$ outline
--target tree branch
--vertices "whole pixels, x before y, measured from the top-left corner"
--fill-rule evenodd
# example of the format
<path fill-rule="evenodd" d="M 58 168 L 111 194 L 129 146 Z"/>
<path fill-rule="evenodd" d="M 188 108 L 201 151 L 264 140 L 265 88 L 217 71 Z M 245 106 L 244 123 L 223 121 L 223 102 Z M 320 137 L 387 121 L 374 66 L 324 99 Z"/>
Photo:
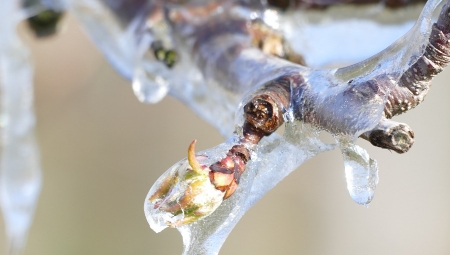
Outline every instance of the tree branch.
<path fill-rule="evenodd" d="M 165 220 L 167 225 L 176 227 L 195 221 L 212 213 L 224 199 L 229 198 L 236 190 L 253 150 L 263 137 L 271 135 L 287 120 L 292 122 L 292 117 L 343 138 L 359 136 L 369 141 L 375 146 L 403 153 L 409 150 L 414 142 L 414 133 L 408 125 L 386 119 L 410 109 L 422 101 L 429 87 L 429 81 L 450 61 L 447 34 L 450 29 L 449 4 L 445 5 L 422 52 L 411 51 L 421 56 L 413 58 L 409 55 L 401 56 L 410 59 L 417 59 L 411 64 L 407 64 L 402 74 L 400 68 L 383 69 L 367 66 L 370 61 L 385 61 L 383 52 L 367 61 L 352 67 L 335 70 L 315 70 L 281 59 L 279 52 L 271 47 L 264 47 L 264 37 L 253 30 L 255 22 L 235 10 L 233 5 L 220 6 L 214 1 L 205 6 L 196 6 L 192 8 L 173 8 L 167 13 L 175 36 L 179 36 L 180 47 L 187 48 L 207 82 L 244 99 L 238 112 L 241 116 L 236 133 L 240 137 L 235 141 L 225 146 L 231 146 L 222 158 L 212 163 L 201 164 L 202 159 L 209 156 L 194 155 L 194 141 L 189 150 L 188 163 L 182 161 L 170 169 L 163 180 L 158 182 L 150 192 L 149 202 L 155 207 L 151 210 L 161 210 L 170 214 Z M 360 162 L 361 171 L 375 171 L 373 162 L 360 155 L 358 159 L 350 158 L 358 150 L 354 145 L 352 150 L 347 150 L 344 154 L 351 160 Z M 413 92 L 411 88 L 424 83 L 428 85 L 422 90 Z M 255 37 L 262 41 L 255 49 Z M 199 204 L 198 201 L 212 201 L 206 205 Z M 182 220 L 176 217 L 183 212 Z M 392 57 L 387 61 L 396 61 Z M 176 183 L 185 183 L 179 187 Z M 386 54 L 394 57 L 398 55 Z"/>
<path fill-rule="evenodd" d="M 436 23 L 434 24 L 425 49 L 423 53 L 416 62 L 411 65 L 402 75 L 395 89 L 390 94 L 385 109 L 385 114 L 387 118 L 403 113 L 415 107 L 423 101 L 430 88 L 432 78 L 442 71 L 450 61 L 450 4 L 447 2 L 443 7 Z"/>
<path fill-rule="evenodd" d="M 247 140 L 257 143 L 264 136 L 273 132 L 273 122 L 279 126 L 283 121 L 279 111 L 275 114 L 271 108 L 274 104 L 285 111 L 292 107 L 286 98 L 291 98 L 292 89 L 287 87 L 298 88 L 300 95 L 295 95 L 300 108 L 296 113 L 296 117 L 306 122 L 314 123 L 327 130 L 336 131 L 336 123 L 326 123 L 322 121 L 326 116 L 334 112 L 322 105 L 320 110 L 312 109 L 317 106 L 307 95 L 304 99 L 302 94 L 311 89 L 312 84 L 305 83 L 305 75 L 309 75 L 310 70 L 304 67 L 283 61 L 272 56 L 281 56 L 270 51 L 262 52 L 254 49 L 255 32 L 247 17 L 233 16 L 226 11 L 211 16 L 212 10 L 202 12 L 203 16 L 197 16 L 193 19 L 189 10 L 170 16 L 178 18 L 171 20 L 179 33 L 183 35 L 186 41 L 193 41 L 193 55 L 206 78 L 215 81 L 226 89 L 242 95 L 254 87 L 260 87 L 257 94 L 244 108 L 246 121 L 243 125 Z M 445 4 L 438 20 L 434 25 L 424 52 L 400 77 L 399 81 L 393 84 L 388 74 L 357 84 L 352 79 L 348 81 L 348 86 L 343 95 L 351 99 L 357 98 L 357 93 L 369 97 L 387 97 L 384 114 L 388 118 L 410 110 L 422 102 L 431 84 L 431 80 L 450 60 L 450 21 L 448 17 L 449 5 Z M 390 121 L 382 118 L 376 127 L 371 131 L 364 132 L 361 137 L 369 141 L 375 146 L 393 150 L 399 153 L 403 153 L 409 150 L 414 141 L 414 133 L 407 125 Z M 335 1 L 316 1 L 325 4 L 338 3 Z M 280 90 L 279 82 L 283 81 L 284 87 Z M 343 127 L 347 125 L 345 120 L 337 120 L 342 122 Z M 268 113 L 274 114 L 271 118 L 267 118 Z M 197 20 L 195 24 L 188 22 L 192 20 Z M 401 1 L 406 4 L 412 1 Z M 196 14 L 200 13 L 197 6 Z M 357 87 L 357 92 L 351 92 Z M 273 85 L 278 89 L 271 89 Z M 275 117 L 280 118 L 274 122 Z M 191 31 L 187 33 L 182 31 Z"/>
<path fill-rule="evenodd" d="M 373 130 L 363 133 L 360 137 L 368 141 L 373 145 L 382 148 L 393 150 L 398 153 L 404 153 L 408 151 L 412 146 L 414 142 L 414 133 L 410 127 L 406 124 L 400 123 L 385 119 L 382 120 Z"/>

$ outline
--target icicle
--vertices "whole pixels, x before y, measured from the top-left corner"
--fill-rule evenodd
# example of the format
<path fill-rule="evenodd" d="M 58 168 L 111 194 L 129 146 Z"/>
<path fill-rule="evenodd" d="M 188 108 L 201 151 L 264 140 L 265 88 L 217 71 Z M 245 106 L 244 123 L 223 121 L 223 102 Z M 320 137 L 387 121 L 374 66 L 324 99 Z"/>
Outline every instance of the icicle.
<path fill-rule="evenodd" d="M 157 103 L 165 97 L 169 90 L 169 84 L 167 80 L 162 77 L 161 73 L 167 72 L 165 67 L 160 63 L 149 64 L 147 69 L 145 64 L 142 60 L 136 67 L 133 74 L 132 87 L 135 94 L 139 101 L 145 103 Z"/>
<path fill-rule="evenodd" d="M 34 136 L 35 119 L 33 109 L 33 89 L 32 85 L 33 73 L 28 51 L 16 34 L 16 26 L 23 16 L 20 12 L 18 3 L 14 1 L 5 1 L 0 9 L 0 34 L 2 38 L 0 42 L 0 60 L 1 140 L 2 148 L 0 162 L 0 203 L 5 221 L 6 231 L 9 242 L 9 254 L 21 254 L 26 242 L 28 230 L 32 220 L 41 184 L 41 174 L 39 162 L 39 155 Z"/>
<path fill-rule="evenodd" d="M 346 138 L 339 138 L 339 145 L 343 156 L 345 169 L 345 176 L 347 184 L 347 188 L 351 197 L 356 203 L 367 206 L 369 205 L 373 198 L 375 189 L 379 179 L 378 174 L 378 170 L 376 161 L 370 158 L 366 150 L 354 144 Z"/>

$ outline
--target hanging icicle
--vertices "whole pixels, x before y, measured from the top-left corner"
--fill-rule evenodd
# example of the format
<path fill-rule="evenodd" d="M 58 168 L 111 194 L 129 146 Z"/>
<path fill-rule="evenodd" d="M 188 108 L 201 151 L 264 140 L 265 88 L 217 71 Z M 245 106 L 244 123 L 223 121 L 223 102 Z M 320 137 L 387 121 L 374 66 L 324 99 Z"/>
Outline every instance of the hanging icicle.
<path fill-rule="evenodd" d="M 41 172 L 39 158 L 39 154 L 34 135 L 35 118 L 33 108 L 33 68 L 28 50 L 19 38 L 16 32 L 17 25 L 25 16 L 21 10 L 19 2 L 13 1 L 4 1 L 0 10 L 0 33 L 3 37 L 0 41 L 0 110 L 1 130 L 0 183 L 0 204 L 6 227 L 9 255 L 21 254 L 25 246 L 28 231 L 31 224 L 41 186 Z"/>

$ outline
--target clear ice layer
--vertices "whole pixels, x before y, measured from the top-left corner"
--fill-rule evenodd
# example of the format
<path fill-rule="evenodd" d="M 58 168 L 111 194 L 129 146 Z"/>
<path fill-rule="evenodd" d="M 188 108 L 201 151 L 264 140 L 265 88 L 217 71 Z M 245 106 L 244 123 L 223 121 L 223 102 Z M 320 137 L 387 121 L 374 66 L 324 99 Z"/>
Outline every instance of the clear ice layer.
<path fill-rule="evenodd" d="M 234 112 L 243 95 L 242 91 L 237 93 L 223 89 L 230 81 L 211 76 L 211 71 L 193 65 L 192 45 L 187 46 L 176 37 L 179 31 L 173 32 L 171 26 L 156 16 L 158 6 L 155 1 L 133 1 L 126 5 L 124 0 L 100 0 L 86 1 L 65 0 L 67 7 L 77 16 L 90 36 L 116 69 L 125 77 L 133 81 L 132 87 L 140 102 L 153 103 L 158 102 L 168 93 L 182 101 L 200 116 L 214 126 L 227 138 L 234 130 Z M 304 55 L 307 63 L 315 67 L 326 65 L 352 62 L 365 58 L 369 52 L 377 52 L 396 36 L 400 36 L 411 27 L 413 22 L 407 18 L 399 25 L 380 23 L 368 20 L 350 20 L 339 17 L 332 22 L 324 19 L 317 23 L 317 17 L 298 18 L 298 14 L 288 13 L 279 20 L 273 17 L 276 12 L 267 12 L 271 15 L 252 10 L 247 13 L 242 8 L 233 11 L 272 20 L 288 37 L 295 49 Z M 396 53 L 390 59 L 399 59 L 390 66 L 374 67 L 380 63 L 381 56 L 372 58 L 349 71 L 347 67 L 342 72 L 339 68 L 335 73 L 323 74 L 323 79 L 339 79 L 332 82 L 343 84 L 371 69 L 381 71 L 388 68 L 401 69 L 411 59 L 403 59 L 402 56 L 413 56 L 414 47 L 427 35 L 415 33 L 419 37 L 395 45 L 388 54 Z M 326 49 L 332 49 L 326 40 L 304 40 L 297 37 L 308 31 L 319 29 L 338 31 L 340 27 L 352 27 L 339 35 L 351 36 L 360 40 L 359 46 L 346 47 L 351 51 L 341 50 L 334 51 L 342 55 L 335 56 Z M 163 41 L 165 45 L 175 46 L 179 56 L 179 62 L 171 69 L 155 59 L 148 47 L 155 41 Z M 378 8 L 373 8 L 365 11 L 361 18 L 366 16 L 377 17 Z M 261 8 L 260 1 L 246 1 L 247 5 L 253 8 Z M 377 35 L 377 40 L 371 40 L 366 36 L 368 27 L 374 29 L 370 32 Z M 298 43 L 322 42 L 326 43 L 326 47 L 318 44 L 306 45 Z M 220 54 L 216 51 L 206 50 L 205 54 Z M 379 36 L 378 30 L 383 31 L 386 36 Z M 376 111 L 376 104 L 367 111 Z M 317 63 L 309 63 L 309 59 L 317 60 Z M 404 47 L 412 41 L 417 43 Z M 376 77 L 377 73 L 373 71 L 372 78 Z M 372 46 L 372 50 L 361 45 Z M 137 6 L 138 11 L 134 10 L 131 6 Z M 411 52 L 403 52 L 408 47 Z M 198 5 L 198 1 L 190 1 Z M 226 39 L 219 43 L 227 43 Z M 369 44 L 361 40 L 369 40 Z M 132 11 L 138 14 L 132 16 Z M 425 19 L 420 24 L 426 24 Z M 172 8 L 179 8 L 175 4 Z M 393 81 L 399 77 L 392 77 Z M 363 70 L 356 71 L 364 66 Z M 378 37 L 388 39 L 381 40 Z"/>
<path fill-rule="evenodd" d="M 145 214 L 150 226 L 155 232 L 159 232 L 168 227 L 178 227 L 202 219 L 218 208 L 223 200 L 224 192 L 219 190 L 211 183 L 209 175 L 210 171 L 209 166 L 215 162 L 226 156 L 226 152 L 238 141 L 237 137 L 233 137 L 225 143 L 218 146 L 196 154 L 192 151 L 188 152 L 188 158 L 181 160 L 165 172 L 155 183 L 150 190 L 146 198 L 144 208 Z M 198 161 L 198 165 L 193 161 Z"/>
<path fill-rule="evenodd" d="M 343 66 L 361 61 L 374 55 L 386 48 L 395 38 L 399 38 L 408 32 L 413 26 L 423 7 L 422 5 L 408 5 L 393 11 L 387 11 L 380 5 L 353 5 L 332 6 L 322 10 L 299 9 L 289 10 L 280 17 L 280 28 L 295 51 L 301 54 L 309 67 L 316 68 Z"/>
<path fill-rule="evenodd" d="M 344 158 L 345 177 L 351 198 L 356 202 L 366 206 L 372 201 L 378 180 L 378 171 L 376 161 L 370 158 L 366 151 L 353 143 L 359 135 L 374 128 L 381 120 L 387 96 L 397 83 L 401 75 L 423 54 L 431 28 L 431 19 L 440 1 L 432 0 L 427 2 L 418 20 L 409 32 L 382 52 L 354 65 L 338 69 L 326 70 L 309 69 L 290 64 L 291 69 L 283 67 L 283 61 L 262 59 L 264 63 L 259 66 L 259 71 L 247 67 L 242 75 L 233 73 L 233 66 L 228 70 L 239 87 L 253 85 L 247 91 L 257 91 L 266 81 L 296 71 L 304 79 L 291 85 L 291 103 L 285 114 L 286 128 L 283 138 L 275 134 L 262 139 L 253 153 L 236 192 L 226 200 L 210 215 L 192 223 L 179 226 L 178 228 L 183 237 L 184 255 L 203 254 L 217 254 L 232 229 L 245 212 L 269 190 L 306 160 L 321 152 L 332 149 L 336 146 L 324 144 L 317 139 L 319 130 L 328 131 L 334 135 Z M 197 63 L 200 67 L 196 72 L 195 82 L 199 88 L 220 88 L 215 84 L 221 84 L 220 74 L 224 71 L 211 68 L 215 63 Z M 202 100 L 215 95 L 207 92 L 219 92 L 208 90 L 195 90 L 195 98 L 184 97 L 171 89 L 171 93 L 179 97 L 193 108 L 203 110 L 201 116 L 208 116 L 208 110 L 217 111 L 214 104 L 204 104 Z M 239 65 L 252 58 L 252 51 L 244 51 L 233 63 Z M 214 50 L 214 45 L 207 45 L 199 50 L 200 54 L 222 54 Z M 225 98 L 231 102 L 244 95 L 238 93 L 229 97 L 222 97 L 221 106 Z M 243 120 L 240 116 L 242 109 L 238 109 L 236 125 L 242 125 Z M 228 115 L 230 108 L 218 106 L 222 114 Z M 188 44 L 181 49 L 188 58 L 190 48 Z M 220 43 L 227 43 L 239 38 L 221 38 Z M 163 222 L 158 222 L 157 231 L 168 225 Z M 261 71 L 266 67 L 273 72 L 269 74 Z M 256 81 L 253 77 L 263 77 L 263 81 Z M 151 210 L 145 207 L 147 218 Z M 243 102 L 253 95 L 249 92 L 249 96 L 245 96 Z M 273 68 L 272 64 L 279 65 L 279 69 Z M 180 91 L 192 89 L 188 87 Z"/>
<path fill-rule="evenodd" d="M 440 1 L 428 1 L 414 27 L 405 35 L 383 51 L 359 63 L 346 67 L 333 70 L 312 70 L 303 74 L 305 82 L 301 84 L 294 84 L 291 106 L 295 115 L 334 134 L 343 134 L 350 135 L 356 138 L 364 132 L 373 129 L 381 119 L 386 100 L 389 93 L 396 85 L 401 76 L 424 52 L 431 29 L 431 20 L 433 13 Z"/>
<path fill-rule="evenodd" d="M 193 254 L 202 255 L 218 254 L 221 246 L 230 232 L 247 210 L 280 181 L 305 161 L 319 153 L 333 149 L 335 146 L 322 143 L 318 138 L 319 132 L 310 126 L 298 122 L 288 124 L 283 138 L 275 134 L 265 138 L 259 143 L 245 172 L 235 193 L 221 204 L 210 216 L 178 228 L 183 237 L 184 249 L 183 255 Z M 210 161 L 204 163 L 212 163 L 224 157 L 234 142 L 227 142 L 211 150 L 207 150 L 197 154 L 207 156 Z M 152 205 L 147 198 L 144 206 L 147 218 L 159 218 L 159 215 L 149 215 L 152 211 Z M 167 226 L 163 221 L 156 224 L 153 220 L 149 220 L 150 225 L 156 232 Z M 155 187 L 160 185 L 160 178 L 150 190 L 149 196 L 154 193 Z"/>
<path fill-rule="evenodd" d="M 39 154 L 34 135 L 35 116 L 33 110 L 33 69 L 27 48 L 20 40 L 16 32 L 17 24 L 28 14 L 20 11 L 19 1 L 4 1 L 0 9 L 0 33 L 1 37 L 0 44 L 0 89 L 1 129 L 0 184 L 0 205 L 4 219 L 8 241 L 7 247 L 9 254 L 21 254 L 26 242 L 28 230 L 31 224 L 41 185 L 41 173 L 39 161 Z"/>
<path fill-rule="evenodd" d="M 107 0 L 64 0 L 66 8 L 74 14 L 82 24 L 90 37 L 113 66 L 126 78 L 133 81 L 132 88 L 137 97 L 141 102 L 148 103 L 155 103 L 160 101 L 167 94 L 169 89 L 167 80 L 170 76 L 168 68 L 162 63 L 158 61 L 150 54 L 148 54 L 151 43 L 157 40 L 169 41 L 169 39 L 159 37 L 168 34 L 161 35 L 160 30 L 164 30 L 166 26 L 163 21 L 156 19 L 154 23 L 150 22 L 153 20 L 147 20 L 155 10 L 155 1 L 140 1 L 136 0 L 132 1 L 119 0 L 115 1 Z"/>

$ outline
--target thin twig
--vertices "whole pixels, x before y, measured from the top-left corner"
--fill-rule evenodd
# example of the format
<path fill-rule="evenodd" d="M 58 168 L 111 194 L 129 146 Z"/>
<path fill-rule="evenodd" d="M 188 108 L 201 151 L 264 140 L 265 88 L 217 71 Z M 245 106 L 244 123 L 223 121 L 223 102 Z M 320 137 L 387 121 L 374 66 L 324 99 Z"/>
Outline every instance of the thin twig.
<path fill-rule="evenodd" d="M 267 53 L 253 49 L 255 34 L 248 20 L 239 16 L 232 16 L 225 11 L 219 14 L 213 15 L 209 12 L 205 12 L 203 17 L 196 17 L 196 24 L 188 24 L 190 18 L 185 9 L 184 15 L 175 15 L 179 20 L 172 20 L 177 30 L 183 34 L 185 39 L 194 41 L 192 52 L 200 68 L 207 79 L 212 79 L 228 90 L 243 94 L 264 81 L 266 85 L 260 88 L 257 96 L 252 99 L 252 104 L 244 106 L 247 114 L 255 110 L 255 114 L 246 116 L 246 118 L 253 118 L 250 126 L 248 121 L 243 125 L 247 137 L 255 143 L 264 135 L 272 132 L 262 132 L 260 128 L 270 124 L 271 119 L 264 119 L 264 115 L 258 108 L 266 108 L 264 97 L 278 100 L 276 95 L 267 84 L 277 84 L 275 81 L 280 79 L 289 80 L 288 84 L 294 84 L 302 86 L 303 79 L 299 73 L 305 69 L 300 66 L 278 60 Z M 423 101 L 431 83 L 431 79 L 450 61 L 449 42 L 450 36 L 448 32 L 450 24 L 447 14 L 448 10 L 448 4 L 442 10 L 439 20 L 434 25 L 424 54 L 401 75 L 398 84 L 394 84 L 394 89 L 389 92 L 382 89 L 385 84 L 393 82 L 387 76 L 368 81 L 359 87 L 366 86 L 368 94 L 383 96 L 388 96 L 384 112 L 386 118 L 408 111 Z M 399 153 L 403 153 L 409 150 L 414 141 L 413 131 L 405 124 L 387 121 L 384 117 L 372 131 L 365 132 L 361 137 L 368 140 L 375 146 L 393 150 Z M 317 119 L 315 115 L 307 114 L 316 110 L 308 108 L 308 100 L 304 99 L 303 114 L 296 116 L 307 122 L 314 123 Z M 285 73 L 281 76 L 273 76 L 274 73 L 283 73 L 279 71 L 283 69 Z M 316 1 L 322 3 L 338 3 L 335 1 Z M 183 32 L 188 25 L 190 29 L 188 34 Z M 289 109 L 290 105 L 281 103 L 285 109 Z M 411 1 L 401 1 L 406 4 Z M 196 7 L 197 14 L 200 7 Z M 335 123 L 328 123 L 329 127 Z M 398 138 L 402 138 L 399 144 Z"/>
<path fill-rule="evenodd" d="M 418 59 L 401 77 L 398 84 L 390 94 L 385 109 L 385 114 L 387 118 L 403 113 L 415 107 L 423 101 L 430 88 L 432 78 L 442 71 L 446 65 L 450 62 L 450 4 L 446 3 L 443 7 L 437 21 L 433 26 L 427 45 L 423 54 Z"/>

